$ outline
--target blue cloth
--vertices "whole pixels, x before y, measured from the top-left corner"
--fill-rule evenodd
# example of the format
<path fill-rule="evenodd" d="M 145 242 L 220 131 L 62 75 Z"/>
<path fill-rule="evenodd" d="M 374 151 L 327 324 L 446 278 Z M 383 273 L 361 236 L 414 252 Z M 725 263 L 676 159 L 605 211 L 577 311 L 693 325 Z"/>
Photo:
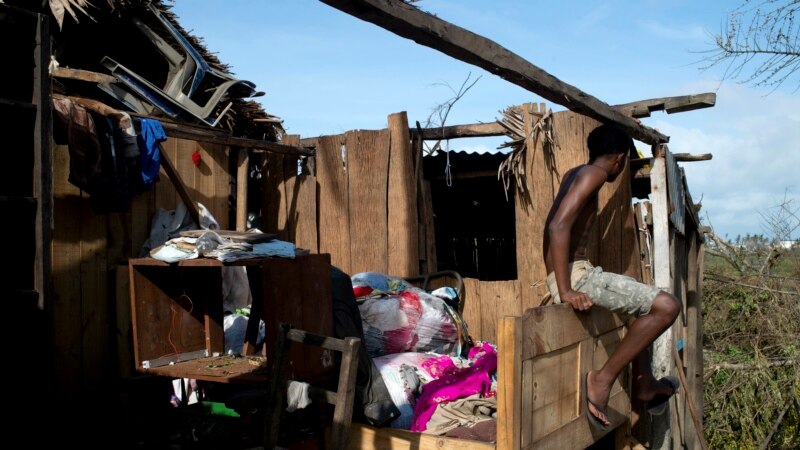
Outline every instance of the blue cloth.
<path fill-rule="evenodd" d="M 158 143 L 166 141 L 167 137 L 160 122 L 152 119 L 140 119 L 140 137 L 142 142 L 141 155 L 141 164 L 142 180 L 146 189 L 150 189 L 155 182 L 159 180 L 160 162 L 160 153 Z"/>

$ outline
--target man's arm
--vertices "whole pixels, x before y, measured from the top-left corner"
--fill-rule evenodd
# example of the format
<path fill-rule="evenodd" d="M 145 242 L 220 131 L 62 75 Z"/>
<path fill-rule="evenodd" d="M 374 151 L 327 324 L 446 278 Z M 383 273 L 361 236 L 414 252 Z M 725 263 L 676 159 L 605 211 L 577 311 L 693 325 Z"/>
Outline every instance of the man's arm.
<path fill-rule="evenodd" d="M 569 269 L 570 249 L 570 240 L 575 223 L 590 199 L 597 193 L 607 179 L 607 173 L 602 169 L 589 165 L 581 168 L 561 200 L 547 227 L 551 262 L 554 271 L 559 294 L 562 302 L 570 303 L 574 309 L 585 311 L 591 308 L 592 300 L 588 295 L 573 290 L 571 285 Z"/>

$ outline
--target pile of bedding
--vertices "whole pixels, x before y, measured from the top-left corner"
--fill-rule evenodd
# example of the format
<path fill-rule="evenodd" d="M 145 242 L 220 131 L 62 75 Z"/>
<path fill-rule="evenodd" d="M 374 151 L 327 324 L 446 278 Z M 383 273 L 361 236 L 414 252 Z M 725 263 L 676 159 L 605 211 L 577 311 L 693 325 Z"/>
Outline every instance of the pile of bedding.
<path fill-rule="evenodd" d="M 362 320 L 365 344 L 388 389 L 393 401 L 402 415 L 391 423 L 391 427 L 426 433 L 495 442 L 497 352 L 494 346 L 483 341 L 472 346 L 466 325 L 457 312 L 457 299 L 452 298 L 452 289 L 442 291 L 445 295 L 437 296 L 416 287 L 400 278 L 373 272 L 364 272 L 351 277 Z"/>

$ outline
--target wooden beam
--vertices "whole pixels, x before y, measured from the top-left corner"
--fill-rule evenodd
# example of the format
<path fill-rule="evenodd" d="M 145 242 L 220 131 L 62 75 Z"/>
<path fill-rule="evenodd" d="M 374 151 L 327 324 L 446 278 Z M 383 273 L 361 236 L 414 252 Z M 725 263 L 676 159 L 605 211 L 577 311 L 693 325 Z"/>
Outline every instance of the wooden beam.
<path fill-rule="evenodd" d="M 204 130 L 193 127 L 187 127 L 186 125 L 162 121 L 161 122 L 167 136 L 192 140 L 202 142 L 248 148 L 274 153 L 297 156 L 314 156 L 316 150 L 309 148 L 291 146 L 263 140 L 238 137 L 216 133 L 210 133 Z"/>
<path fill-rule="evenodd" d="M 263 140 L 232 136 L 229 132 L 223 130 L 177 123 L 158 117 L 149 116 L 131 112 L 124 112 L 134 117 L 147 118 L 159 121 L 168 137 L 187 139 L 199 142 L 210 143 L 240 147 L 269 152 L 298 156 L 314 156 L 316 151 L 312 148 L 291 146 Z M 80 97 L 68 96 L 67 98 L 80 105 L 106 115 L 122 114 L 124 111 L 117 110 L 99 101 Z M 55 93 L 54 98 L 66 98 Z"/>
<path fill-rule="evenodd" d="M 192 201 L 180 176 L 166 153 L 160 143 L 158 145 L 160 153 L 161 166 L 165 171 L 187 209 L 191 217 L 197 226 L 200 227 L 200 220 L 198 208 L 194 201 Z"/>
<path fill-rule="evenodd" d="M 690 162 L 705 161 L 713 159 L 713 155 L 709 153 L 700 154 L 682 153 L 674 153 L 673 156 L 676 162 Z M 633 159 L 630 161 L 632 170 L 633 169 L 639 168 L 652 163 L 652 158 L 639 158 L 637 159 Z"/>
<path fill-rule="evenodd" d="M 641 124 L 594 97 L 560 80 L 493 41 L 445 21 L 398 0 L 319 0 L 324 3 L 363 20 L 379 26 L 392 32 L 460 60 L 480 67 L 544 98 L 604 123 L 615 122 L 634 138 L 651 145 L 668 142 L 669 137 Z"/>
<path fill-rule="evenodd" d="M 102 84 L 116 83 L 118 81 L 116 77 L 109 75 L 86 70 L 80 69 L 74 69 L 61 67 L 57 67 L 52 71 L 52 76 L 56 78 L 71 79 Z"/>
<path fill-rule="evenodd" d="M 490 122 L 488 123 L 481 123 L 449 126 L 434 128 L 424 128 L 419 130 L 411 129 L 411 133 L 412 137 L 420 135 L 423 140 L 442 140 L 458 138 L 502 136 L 506 135 L 506 130 L 499 122 Z"/>
<path fill-rule="evenodd" d="M 658 98 L 638 101 L 614 106 L 614 108 L 626 115 L 630 115 L 636 118 L 650 117 L 650 112 L 663 110 L 670 114 L 673 113 L 682 112 L 711 107 L 715 106 L 716 98 L 716 93 L 705 93 L 701 94 Z"/>

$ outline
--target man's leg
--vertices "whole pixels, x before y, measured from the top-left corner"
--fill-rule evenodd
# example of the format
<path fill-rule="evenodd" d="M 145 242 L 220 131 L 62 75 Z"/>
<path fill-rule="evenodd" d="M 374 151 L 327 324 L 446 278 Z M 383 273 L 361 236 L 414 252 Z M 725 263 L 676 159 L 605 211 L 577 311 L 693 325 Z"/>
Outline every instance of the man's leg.
<path fill-rule="evenodd" d="M 626 335 L 601 369 L 597 371 L 590 371 L 587 376 L 587 396 L 593 402 L 599 405 L 607 405 L 612 385 L 623 369 L 639 355 L 645 352 L 656 338 L 669 328 L 677 317 L 680 311 L 680 304 L 677 298 L 661 290 L 654 300 L 649 313 L 636 318 L 630 326 Z M 609 421 L 605 414 L 589 403 L 589 411 L 607 425 Z M 648 392 L 642 394 L 651 398 L 660 392 L 653 386 L 647 388 Z M 641 374 L 641 365 L 637 370 Z M 636 365 L 643 364 L 641 360 Z"/>
<path fill-rule="evenodd" d="M 356 404 L 354 409 L 365 417 L 371 425 L 383 426 L 400 416 L 400 412 L 393 402 L 379 371 L 368 354 L 364 339 L 361 317 L 353 291 L 352 283 L 349 276 L 336 267 L 332 267 L 332 284 L 334 327 L 334 333 L 336 338 L 353 337 L 361 338 L 356 380 Z"/>

